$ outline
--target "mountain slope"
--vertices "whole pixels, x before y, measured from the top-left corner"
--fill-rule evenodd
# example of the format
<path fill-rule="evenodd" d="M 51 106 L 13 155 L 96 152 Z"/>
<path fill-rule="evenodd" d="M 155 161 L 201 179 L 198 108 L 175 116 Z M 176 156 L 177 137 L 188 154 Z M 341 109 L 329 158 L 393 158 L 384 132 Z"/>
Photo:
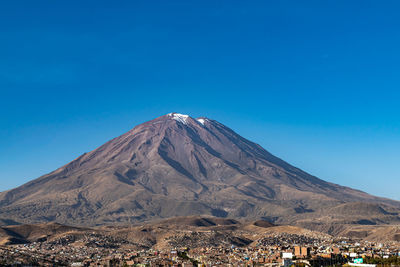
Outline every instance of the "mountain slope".
<path fill-rule="evenodd" d="M 399 221 L 399 202 L 375 197 L 360 191 L 327 182 L 310 175 L 272 155 L 257 144 L 243 138 L 227 127 L 216 121 L 205 118 L 194 119 L 186 115 L 171 113 L 137 126 L 128 132 L 81 156 L 61 168 L 17 188 L 0 194 L 0 217 L 14 220 L 21 223 L 33 223 L 53 221 L 77 225 L 90 225 L 119 222 L 123 223 L 178 216 L 206 214 L 221 217 L 264 219 L 279 223 L 292 223 L 325 216 L 326 209 L 350 202 L 364 202 L 373 203 L 394 209 L 385 214 L 387 221 L 394 222 Z M 342 213 L 346 222 L 346 209 L 340 207 L 332 211 Z"/>

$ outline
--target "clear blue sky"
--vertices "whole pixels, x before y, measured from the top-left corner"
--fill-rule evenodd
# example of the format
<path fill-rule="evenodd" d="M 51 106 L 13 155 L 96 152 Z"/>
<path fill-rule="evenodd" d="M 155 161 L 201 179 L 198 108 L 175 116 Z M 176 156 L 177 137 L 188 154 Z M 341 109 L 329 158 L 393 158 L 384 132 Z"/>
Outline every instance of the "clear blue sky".
<path fill-rule="evenodd" d="M 173 111 L 194 116 L 206 116 L 220 121 L 247 138 L 260 144 L 272 153 L 322 179 L 363 190 L 370 193 L 400 200 L 400 36 L 399 1 L 230 1 L 34 1 L 17 1 L 2 1 L 0 10 L 0 191 L 10 189 L 53 170 L 80 155 L 127 131 L 135 125 Z"/>

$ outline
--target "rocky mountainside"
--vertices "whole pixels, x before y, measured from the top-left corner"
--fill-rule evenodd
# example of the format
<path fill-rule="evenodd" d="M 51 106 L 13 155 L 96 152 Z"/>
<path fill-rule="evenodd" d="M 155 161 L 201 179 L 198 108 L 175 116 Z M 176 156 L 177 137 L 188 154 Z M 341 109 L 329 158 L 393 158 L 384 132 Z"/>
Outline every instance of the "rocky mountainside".
<path fill-rule="evenodd" d="M 324 181 L 301 170 L 272 155 L 260 146 L 240 136 L 223 124 L 207 118 L 192 118 L 186 115 L 171 113 L 134 127 L 126 133 L 79 157 L 61 168 L 12 190 L 0 193 L 0 218 L 21 223 L 33 223 L 56 222 L 73 225 L 95 225 L 113 223 L 129 223 L 177 216 L 200 215 L 210 215 L 220 217 L 254 219 L 261 219 L 280 224 L 298 224 L 304 227 L 321 227 L 317 224 L 332 223 L 359 223 L 364 224 L 400 223 L 400 202 L 376 197 L 357 190 Z"/>

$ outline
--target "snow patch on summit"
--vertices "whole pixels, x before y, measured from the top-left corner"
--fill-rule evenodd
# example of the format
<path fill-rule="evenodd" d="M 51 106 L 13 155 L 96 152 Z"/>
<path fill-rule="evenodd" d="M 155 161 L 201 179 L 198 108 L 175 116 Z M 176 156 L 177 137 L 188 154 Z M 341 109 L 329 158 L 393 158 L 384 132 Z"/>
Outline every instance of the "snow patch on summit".
<path fill-rule="evenodd" d="M 207 121 L 207 119 L 201 118 L 196 120 L 203 125 L 204 125 L 205 121 Z"/>
<path fill-rule="evenodd" d="M 189 116 L 190 115 L 186 115 L 177 113 L 169 113 L 168 116 L 177 121 L 182 123 L 186 125 L 187 123 L 187 119 Z"/>

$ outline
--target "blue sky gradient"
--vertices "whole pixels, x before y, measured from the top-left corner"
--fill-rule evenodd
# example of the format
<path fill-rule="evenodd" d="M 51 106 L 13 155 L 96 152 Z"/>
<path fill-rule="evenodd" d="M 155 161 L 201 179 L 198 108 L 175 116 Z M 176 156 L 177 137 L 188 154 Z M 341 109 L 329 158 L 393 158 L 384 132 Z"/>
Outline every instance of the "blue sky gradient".
<path fill-rule="evenodd" d="M 0 3 L 0 191 L 10 189 L 51 171 L 140 123 L 170 112 L 180 112 L 194 117 L 205 116 L 218 120 L 245 137 L 260 144 L 270 152 L 316 176 L 329 181 L 363 190 L 369 193 L 400 200 L 399 154 L 400 148 L 400 20 L 398 15 L 400 1 L 354 1 L 46 1 L 9 1 Z"/>

